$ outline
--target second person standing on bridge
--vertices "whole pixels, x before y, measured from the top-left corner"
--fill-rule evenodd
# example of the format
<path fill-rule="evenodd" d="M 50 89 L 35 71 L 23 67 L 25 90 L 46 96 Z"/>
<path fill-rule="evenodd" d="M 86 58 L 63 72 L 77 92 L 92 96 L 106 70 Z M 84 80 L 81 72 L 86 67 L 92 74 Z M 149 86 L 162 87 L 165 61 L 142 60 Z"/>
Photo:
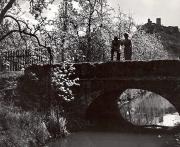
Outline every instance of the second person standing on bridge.
<path fill-rule="evenodd" d="M 130 39 L 128 37 L 130 36 L 126 33 L 124 33 L 124 38 L 126 39 L 123 40 L 121 45 L 125 46 L 124 47 L 124 56 L 125 60 L 131 60 L 132 56 L 132 44 Z"/>
<path fill-rule="evenodd" d="M 120 58 L 120 47 L 121 41 L 117 38 L 119 37 L 115 36 L 113 42 L 112 40 L 111 51 L 111 62 L 112 60 L 113 62 L 114 52 L 117 52 L 117 59 L 119 62 Z"/>

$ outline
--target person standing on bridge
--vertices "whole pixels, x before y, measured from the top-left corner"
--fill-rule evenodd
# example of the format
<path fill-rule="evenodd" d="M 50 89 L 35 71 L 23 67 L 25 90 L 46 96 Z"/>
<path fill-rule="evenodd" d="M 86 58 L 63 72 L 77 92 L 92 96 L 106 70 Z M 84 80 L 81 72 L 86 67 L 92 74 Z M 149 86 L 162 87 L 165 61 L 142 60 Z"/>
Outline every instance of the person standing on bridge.
<path fill-rule="evenodd" d="M 117 60 L 120 61 L 120 47 L 121 41 L 117 38 L 119 37 L 115 36 L 113 42 L 112 40 L 111 51 L 111 61 L 113 61 L 114 53 L 115 52 L 117 52 Z"/>
<path fill-rule="evenodd" d="M 123 47 L 124 45 L 124 56 L 125 60 L 131 60 L 132 56 L 132 44 L 130 39 L 128 37 L 130 36 L 126 33 L 124 33 L 124 38 L 125 38 L 122 42 Z"/>

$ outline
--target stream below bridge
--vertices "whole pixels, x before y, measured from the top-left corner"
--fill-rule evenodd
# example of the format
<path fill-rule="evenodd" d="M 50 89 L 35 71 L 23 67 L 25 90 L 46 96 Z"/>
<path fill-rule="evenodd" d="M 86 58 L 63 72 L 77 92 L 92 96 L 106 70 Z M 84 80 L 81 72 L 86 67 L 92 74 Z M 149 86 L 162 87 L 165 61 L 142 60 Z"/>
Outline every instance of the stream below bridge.
<path fill-rule="evenodd" d="M 161 132 L 151 130 L 150 132 L 146 132 L 140 131 L 141 132 L 125 131 L 115 131 L 111 129 L 109 131 L 106 126 L 105 128 L 107 129 L 103 129 L 104 131 L 99 130 L 99 126 L 98 128 L 94 128 L 79 132 L 75 132 L 64 138 L 59 139 L 50 143 L 49 143 L 47 147 L 176 147 L 180 146 L 177 141 L 178 141 L 175 136 L 174 133 L 166 132 L 167 133 L 159 131 Z M 179 122 L 180 124 L 180 117 L 178 113 L 173 113 L 175 114 L 169 114 L 164 116 L 163 118 L 163 122 L 160 123 L 160 125 L 172 127 L 176 126 L 175 124 Z"/>
<path fill-rule="evenodd" d="M 79 132 L 73 133 L 67 137 L 56 141 L 49 144 L 48 147 L 177 147 L 177 145 L 172 135 L 168 135 L 152 134 L 133 133 L 107 132 L 94 132 L 82 131 L 84 132 Z"/>
<path fill-rule="evenodd" d="M 180 146 L 180 140 L 176 139 L 175 134 L 169 131 L 177 125 L 180 126 L 180 118 L 179 113 L 173 111 L 171 112 L 165 113 L 168 108 L 173 106 L 167 102 L 159 96 L 153 95 L 150 93 L 146 92 L 145 99 L 147 101 L 142 101 L 141 102 L 142 98 L 138 101 L 131 105 L 134 111 L 128 111 L 131 112 L 131 119 L 129 120 L 134 120 L 134 122 L 137 126 L 147 124 L 145 123 L 150 122 L 153 124 L 163 126 L 167 126 L 168 127 L 166 131 L 162 129 L 158 128 L 154 128 L 152 127 L 147 130 L 142 129 L 134 132 L 132 128 L 126 128 L 124 127 L 118 130 L 112 120 L 108 123 L 108 119 L 102 122 L 95 128 L 90 128 L 87 130 L 79 132 L 75 132 L 64 138 L 59 139 L 48 144 L 48 147 L 176 147 Z M 138 111 L 135 111 L 138 107 L 142 108 L 136 110 L 142 110 L 142 114 Z M 148 117 L 147 121 L 145 118 L 144 113 Z M 155 114 L 159 114 L 156 118 Z M 151 98 L 148 96 L 154 96 Z M 123 109 L 127 112 L 127 109 Z M 136 104 L 137 102 L 140 106 Z M 139 124 L 136 122 L 140 122 Z M 110 126 L 110 130 L 108 129 Z M 105 124 L 105 126 L 102 125 Z"/>

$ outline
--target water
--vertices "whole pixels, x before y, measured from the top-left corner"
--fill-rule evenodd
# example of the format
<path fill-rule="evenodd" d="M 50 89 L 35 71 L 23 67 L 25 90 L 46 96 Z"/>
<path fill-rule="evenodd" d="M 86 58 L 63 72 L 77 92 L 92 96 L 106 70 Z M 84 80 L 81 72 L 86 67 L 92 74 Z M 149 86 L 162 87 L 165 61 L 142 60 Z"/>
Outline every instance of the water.
<path fill-rule="evenodd" d="M 156 123 L 159 125 L 173 127 L 179 124 L 180 124 L 180 118 L 179 113 L 175 112 L 177 113 L 169 114 L 167 114 L 162 117 L 162 122 Z"/>
<path fill-rule="evenodd" d="M 87 131 L 83 132 L 79 132 L 73 133 L 67 137 L 56 141 L 49 144 L 48 147 L 177 147 L 177 145 L 175 139 L 172 135 L 164 135 L 156 133 L 150 134 L 144 133 L 133 133 L 113 132 L 92 132 Z M 180 117 L 178 113 L 176 111 L 176 113 L 164 115 L 161 119 L 162 121 L 156 124 L 166 126 L 172 127 L 176 125 L 176 124 L 180 124 Z"/>
<path fill-rule="evenodd" d="M 73 133 L 69 136 L 65 138 L 61 139 L 58 140 L 49 144 L 48 147 L 175 147 L 175 145 L 174 144 L 173 146 L 172 137 L 165 135 L 162 136 L 157 134 L 147 134 L 127 133 L 107 132 L 76 132 L 78 133 Z"/>

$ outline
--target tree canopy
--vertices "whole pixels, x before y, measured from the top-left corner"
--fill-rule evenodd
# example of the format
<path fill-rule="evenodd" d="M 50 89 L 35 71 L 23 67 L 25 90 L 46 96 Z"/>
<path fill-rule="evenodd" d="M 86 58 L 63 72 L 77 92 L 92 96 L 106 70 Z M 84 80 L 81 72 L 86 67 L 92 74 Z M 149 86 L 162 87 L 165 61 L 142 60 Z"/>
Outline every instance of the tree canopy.
<path fill-rule="evenodd" d="M 120 8 L 116 11 L 108 5 L 107 1 L 99 0 L 64 0 L 60 1 L 52 0 L 28 0 L 24 1 L 18 0 L 2 0 L 0 7 L 0 23 L 1 27 L 0 44 L 1 51 L 9 49 L 28 49 L 39 54 L 34 48 L 44 48 L 48 54 L 49 58 L 53 57 L 55 63 L 63 61 L 81 62 L 82 61 L 91 61 L 96 62 L 109 60 L 112 39 L 116 36 L 123 40 L 123 34 L 127 32 L 130 34 L 133 44 L 133 59 L 138 60 L 161 59 L 163 53 L 164 54 L 163 59 L 167 57 L 167 53 L 164 49 L 160 39 L 158 39 L 157 35 L 153 35 L 146 33 L 141 35 L 131 15 L 123 13 Z M 36 23 L 36 24 L 24 19 L 24 14 L 21 5 L 25 3 L 28 10 L 28 12 Z M 52 9 L 57 9 L 57 12 L 54 18 L 47 18 L 46 16 L 48 12 L 47 10 L 49 5 L 53 5 Z"/>

